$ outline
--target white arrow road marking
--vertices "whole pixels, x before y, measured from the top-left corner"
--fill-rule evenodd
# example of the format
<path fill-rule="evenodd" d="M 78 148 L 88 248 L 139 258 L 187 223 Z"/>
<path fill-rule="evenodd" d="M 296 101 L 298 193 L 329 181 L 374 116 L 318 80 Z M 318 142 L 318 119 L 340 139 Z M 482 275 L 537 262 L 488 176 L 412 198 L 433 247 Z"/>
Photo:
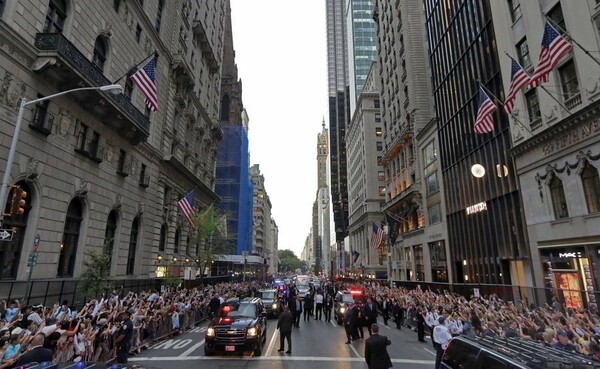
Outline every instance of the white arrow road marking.
<path fill-rule="evenodd" d="M 193 352 L 198 348 L 204 344 L 205 342 L 205 340 L 203 339 L 195 345 L 190 348 L 180 355 L 180 357 L 186 357 Z"/>
<path fill-rule="evenodd" d="M 424 350 L 435 356 L 436 354 L 436 353 L 428 349 L 423 347 Z"/>
<path fill-rule="evenodd" d="M 271 356 L 271 353 L 274 345 L 276 341 L 276 337 L 280 336 L 279 335 L 279 329 L 275 329 L 269 344 L 268 347 L 267 351 L 265 355 L 267 357 Z"/>

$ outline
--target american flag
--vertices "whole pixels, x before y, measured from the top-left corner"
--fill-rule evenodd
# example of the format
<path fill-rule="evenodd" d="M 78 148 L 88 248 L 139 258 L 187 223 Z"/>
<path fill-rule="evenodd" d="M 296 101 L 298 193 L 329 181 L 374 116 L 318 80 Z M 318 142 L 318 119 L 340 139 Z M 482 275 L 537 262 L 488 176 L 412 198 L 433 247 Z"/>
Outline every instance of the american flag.
<path fill-rule="evenodd" d="M 507 95 L 505 100 L 503 109 L 505 113 L 510 114 L 514 106 L 514 102 L 516 98 L 517 93 L 525 86 L 530 83 L 530 77 L 523 69 L 514 59 L 510 58 L 512 63 L 511 66 L 511 78 L 510 87 Z"/>
<path fill-rule="evenodd" d="M 194 191 L 192 191 L 186 195 L 177 202 L 178 207 L 191 226 L 194 226 L 193 218 L 194 216 Z"/>
<path fill-rule="evenodd" d="M 141 68 L 133 74 L 130 77 L 145 97 L 147 106 L 154 112 L 158 112 L 157 103 L 157 89 L 155 81 L 156 77 L 156 65 L 157 61 L 156 57 L 153 57 Z"/>
<path fill-rule="evenodd" d="M 379 227 L 374 223 L 373 222 L 371 241 L 370 239 L 370 244 L 372 248 L 378 249 L 381 245 L 383 241 L 384 237 L 384 233 L 383 229 Z"/>
<path fill-rule="evenodd" d="M 540 55 L 538 64 L 531 78 L 530 85 L 532 87 L 536 87 L 543 83 L 548 81 L 549 75 L 556 66 L 564 54 L 566 54 L 573 46 L 563 38 L 552 26 L 549 22 L 546 22 L 542 41 Z"/>
<path fill-rule="evenodd" d="M 485 92 L 480 85 L 479 92 L 479 106 L 476 120 L 474 126 L 474 130 L 479 136 L 483 133 L 491 133 L 494 129 L 492 114 L 497 108 L 496 106 Z"/>

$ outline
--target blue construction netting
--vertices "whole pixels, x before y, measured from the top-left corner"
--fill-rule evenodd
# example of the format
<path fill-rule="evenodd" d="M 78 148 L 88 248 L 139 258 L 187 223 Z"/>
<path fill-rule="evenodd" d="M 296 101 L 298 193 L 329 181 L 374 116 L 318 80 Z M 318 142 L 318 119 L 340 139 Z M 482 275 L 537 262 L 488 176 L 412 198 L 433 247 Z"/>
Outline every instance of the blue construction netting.
<path fill-rule="evenodd" d="M 215 191 L 222 198 L 217 207 L 228 215 L 227 225 L 229 237 L 236 248 L 236 254 L 241 255 L 244 250 L 248 251 L 252 250 L 252 220 L 253 198 L 253 187 L 249 175 L 248 135 L 241 125 L 222 125 L 224 133 L 222 140 L 218 144 Z"/>

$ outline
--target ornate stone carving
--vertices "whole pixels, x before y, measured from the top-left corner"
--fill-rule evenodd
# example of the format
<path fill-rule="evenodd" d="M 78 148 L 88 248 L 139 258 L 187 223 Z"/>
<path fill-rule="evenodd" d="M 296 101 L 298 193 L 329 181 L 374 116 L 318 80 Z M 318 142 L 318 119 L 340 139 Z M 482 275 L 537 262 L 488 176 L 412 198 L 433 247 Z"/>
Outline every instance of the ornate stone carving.
<path fill-rule="evenodd" d="M 56 129 L 57 133 L 64 137 L 66 137 L 69 133 L 73 124 L 73 118 L 71 114 L 68 110 L 64 110 L 61 108 L 59 112 L 59 124 L 58 124 Z"/>
<path fill-rule="evenodd" d="M 144 213 L 145 204 L 142 202 L 141 201 L 138 205 L 138 214 L 141 215 Z"/>
<path fill-rule="evenodd" d="M 120 209 L 122 206 L 122 194 L 117 194 L 115 200 L 115 202 L 113 206 L 113 209 Z"/>
<path fill-rule="evenodd" d="M 38 172 L 39 163 L 38 161 L 30 157 L 27 161 L 26 174 L 26 178 L 29 182 L 33 180 L 39 176 L 39 170 Z"/>
<path fill-rule="evenodd" d="M 25 87 L 24 83 L 11 73 L 7 71 L 4 78 L 0 92 L 0 96 L 5 103 L 10 106 L 13 107 L 17 106 L 20 98 L 25 94 Z"/>
<path fill-rule="evenodd" d="M 110 163 L 112 163 L 113 162 L 114 154 L 115 151 L 113 142 L 109 139 L 107 139 L 106 142 L 104 149 L 104 156 L 106 160 Z"/>
<path fill-rule="evenodd" d="M 86 197 L 88 192 L 89 192 L 90 186 L 89 182 L 85 180 L 81 180 L 79 187 L 76 191 L 75 196 L 78 197 Z"/>
<path fill-rule="evenodd" d="M 106 38 L 110 38 L 113 36 L 112 27 L 109 23 L 106 27 L 99 32 L 100 35 Z"/>
<path fill-rule="evenodd" d="M 150 53 L 152 50 L 152 43 L 150 38 L 146 36 L 144 44 L 144 49 L 146 53 Z"/>

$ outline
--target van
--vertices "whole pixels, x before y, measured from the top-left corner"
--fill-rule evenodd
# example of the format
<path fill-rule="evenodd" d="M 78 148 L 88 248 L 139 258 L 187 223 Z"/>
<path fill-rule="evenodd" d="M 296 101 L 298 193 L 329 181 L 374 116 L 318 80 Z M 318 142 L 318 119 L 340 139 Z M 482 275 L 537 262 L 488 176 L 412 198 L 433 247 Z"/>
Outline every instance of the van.
<path fill-rule="evenodd" d="M 600 368 L 600 363 L 590 358 L 577 354 L 567 352 L 547 346 L 543 343 L 520 338 L 512 338 L 506 339 L 502 338 L 457 336 L 450 341 L 443 355 L 440 368 L 447 369 L 593 369 Z"/>

